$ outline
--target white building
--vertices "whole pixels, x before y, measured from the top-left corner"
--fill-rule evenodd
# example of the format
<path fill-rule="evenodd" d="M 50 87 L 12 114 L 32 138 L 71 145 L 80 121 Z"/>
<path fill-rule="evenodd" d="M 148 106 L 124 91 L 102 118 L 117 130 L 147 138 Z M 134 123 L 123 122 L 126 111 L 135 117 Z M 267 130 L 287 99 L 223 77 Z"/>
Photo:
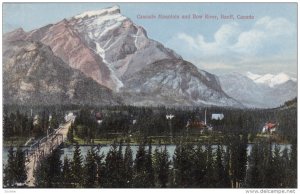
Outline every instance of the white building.
<path fill-rule="evenodd" d="M 219 113 L 217 114 L 212 114 L 212 118 L 210 119 L 215 120 L 223 120 L 224 118 L 224 114 L 223 113 Z"/>

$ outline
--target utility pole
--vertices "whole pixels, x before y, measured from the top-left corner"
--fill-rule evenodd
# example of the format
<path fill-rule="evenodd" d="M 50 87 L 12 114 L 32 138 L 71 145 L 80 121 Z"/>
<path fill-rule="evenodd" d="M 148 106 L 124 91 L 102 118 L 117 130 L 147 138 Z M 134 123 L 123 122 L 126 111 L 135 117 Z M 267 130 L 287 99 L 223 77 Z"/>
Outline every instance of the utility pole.
<path fill-rule="evenodd" d="M 205 108 L 205 122 L 204 120 L 206 126 L 207 123 L 206 116 L 206 112 L 207 110 Z"/>
<path fill-rule="evenodd" d="M 166 116 L 167 121 L 168 119 L 170 133 L 171 143 L 173 143 L 173 136 L 172 123 L 171 122 L 172 120 L 175 116 L 171 114 L 167 115 Z"/>

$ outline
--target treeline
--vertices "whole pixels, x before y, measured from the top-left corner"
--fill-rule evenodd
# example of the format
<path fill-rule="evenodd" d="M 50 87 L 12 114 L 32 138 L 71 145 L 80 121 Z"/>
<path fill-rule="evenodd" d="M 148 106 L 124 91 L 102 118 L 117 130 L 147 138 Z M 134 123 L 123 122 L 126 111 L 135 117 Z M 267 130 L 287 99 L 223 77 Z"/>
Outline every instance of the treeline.
<path fill-rule="evenodd" d="M 175 136 L 183 136 L 186 132 L 186 126 L 188 121 L 204 121 L 205 114 L 205 110 L 207 110 L 207 123 L 213 126 L 213 130 L 225 133 L 244 132 L 249 133 L 254 135 L 262 130 L 263 126 L 267 122 L 279 123 L 279 127 L 277 133 L 282 136 L 285 140 L 290 141 L 297 135 L 297 107 L 272 109 L 236 109 L 215 107 L 207 108 L 180 109 L 161 107 L 139 107 L 123 106 L 121 107 L 105 107 L 89 109 L 87 108 L 81 109 L 78 113 L 73 127 L 76 135 L 83 139 L 90 139 L 107 137 L 111 134 L 122 134 L 120 135 L 136 134 L 143 137 L 169 135 L 170 133 L 170 127 L 169 122 L 166 118 L 167 113 L 175 115 L 171 122 L 172 131 Z M 210 116 L 214 113 L 220 113 L 224 114 L 224 120 L 212 120 Z M 101 123 L 97 123 L 97 119 L 101 121 Z M 98 119 L 95 115 L 99 113 Z"/>
<path fill-rule="evenodd" d="M 279 123 L 278 133 L 289 142 L 297 135 L 297 110 L 296 106 L 284 107 L 273 109 L 237 109 L 222 107 L 182 107 L 178 108 L 156 107 L 113 106 L 102 106 L 98 107 L 73 105 L 63 106 L 58 105 L 46 106 L 25 106 L 5 105 L 3 110 L 4 114 L 3 119 L 4 137 L 5 139 L 10 137 L 17 136 L 27 137 L 32 136 L 38 137 L 43 135 L 49 126 L 55 128 L 58 124 L 63 122 L 63 115 L 69 111 L 73 112 L 77 115 L 73 130 L 77 136 L 88 141 L 92 139 L 110 137 L 111 134 L 117 134 L 122 135 L 135 134 L 145 138 L 149 136 L 162 136 L 170 134 L 170 126 L 166 118 L 167 113 L 175 115 L 171 122 L 172 131 L 175 136 L 182 136 L 186 131 L 186 126 L 188 121 L 203 121 L 205 116 L 205 110 L 207 110 L 207 123 L 213 126 L 214 131 L 219 131 L 224 133 L 233 132 L 246 132 L 254 135 L 261 130 L 264 124 L 269 121 Z M 220 113 L 224 114 L 224 120 L 212 120 L 210 115 L 214 113 Z M 39 115 L 39 126 L 34 126 L 33 124 L 35 115 Z M 287 104 L 291 103 L 296 104 L 297 102 L 295 99 Z M 53 121 L 49 121 L 49 115 L 52 115 Z M 101 120 L 101 124 L 97 123 L 97 119 Z M 101 115 L 96 117 L 97 112 Z M 31 115 L 31 109 L 33 114 Z"/>
<path fill-rule="evenodd" d="M 95 147 L 90 149 L 85 158 L 82 157 L 80 149 L 78 145 L 76 145 L 72 161 L 65 157 L 63 163 L 60 159 L 60 153 L 58 149 L 50 156 L 42 161 L 35 173 L 36 181 L 36 187 L 45 188 L 276 188 L 297 188 L 297 154 L 296 144 L 293 144 L 290 151 L 286 149 L 281 153 L 277 144 L 273 149 L 269 142 L 262 142 L 254 145 L 249 157 L 247 157 L 247 139 L 242 135 L 228 137 L 227 143 L 223 145 L 219 144 L 215 147 L 210 144 L 205 144 L 193 145 L 186 143 L 182 143 L 176 146 L 175 153 L 170 161 L 169 154 L 165 146 L 161 146 L 153 150 L 151 144 L 144 144 L 140 145 L 134 158 L 130 145 L 127 144 L 124 152 L 122 142 L 118 145 L 114 143 L 108 153 L 104 156 L 99 149 Z"/>
<path fill-rule="evenodd" d="M 51 112 L 47 110 L 45 110 L 43 111 L 31 116 L 31 114 L 19 112 L 20 111 L 12 112 L 8 113 L 8 111 L 4 111 L 3 122 L 3 135 L 4 141 L 9 141 L 11 137 L 19 137 L 26 138 L 33 137 L 37 138 L 42 136 L 46 134 L 48 129 L 54 129 L 58 128 L 59 124 L 63 122 L 64 115 L 59 111 L 55 112 Z"/>

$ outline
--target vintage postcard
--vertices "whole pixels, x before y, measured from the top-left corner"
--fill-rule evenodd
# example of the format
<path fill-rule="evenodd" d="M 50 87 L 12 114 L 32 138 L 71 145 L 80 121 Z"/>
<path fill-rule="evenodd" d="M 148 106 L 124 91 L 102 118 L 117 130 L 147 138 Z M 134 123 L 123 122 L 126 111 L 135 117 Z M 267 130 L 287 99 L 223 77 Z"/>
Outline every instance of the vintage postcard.
<path fill-rule="evenodd" d="M 293 193 L 297 187 L 297 63 L 298 3 L 83 3 L 3 3 L 2 26 L 3 127 L 2 146 L 2 188 L 154 188 L 205 188 L 284 189 L 285 193 Z"/>

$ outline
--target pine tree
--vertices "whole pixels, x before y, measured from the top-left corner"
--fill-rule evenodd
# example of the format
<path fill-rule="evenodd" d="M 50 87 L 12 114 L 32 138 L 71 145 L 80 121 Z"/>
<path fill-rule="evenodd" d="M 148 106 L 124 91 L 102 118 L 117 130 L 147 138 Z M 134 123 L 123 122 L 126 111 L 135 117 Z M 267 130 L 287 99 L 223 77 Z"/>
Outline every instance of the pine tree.
<path fill-rule="evenodd" d="M 279 145 L 275 144 L 273 156 L 273 166 L 272 164 L 273 172 L 273 179 L 269 181 L 273 182 L 272 183 L 271 187 L 274 188 L 282 188 L 284 184 L 283 182 L 284 176 L 284 168 L 283 164 L 284 164 L 280 154 L 280 150 Z"/>
<path fill-rule="evenodd" d="M 168 150 L 167 152 L 166 146 L 163 151 L 161 149 L 160 153 L 157 148 L 155 149 L 154 158 L 154 167 L 155 173 L 157 178 L 156 178 L 158 185 L 158 187 L 163 188 L 167 187 L 167 185 L 169 177 L 169 166 L 170 164 Z"/>
<path fill-rule="evenodd" d="M 145 164 L 146 174 L 146 181 L 148 182 L 147 187 L 152 188 L 154 187 L 155 183 L 154 171 L 152 161 L 152 150 L 151 139 L 148 146 L 148 152 L 146 154 L 146 160 Z"/>
<path fill-rule="evenodd" d="M 117 171 L 119 175 L 117 179 L 118 181 L 118 187 L 123 188 L 125 188 L 127 183 L 126 184 L 125 176 L 126 178 L 125 171 L 125 166 L 122 150 L 123 146 L 122 139 L 119 144 L 119 147 L 117 155 L 117 162 L 116 160 L 117 166 Z"/>
<path fill-rule="evenodd" d="M 217 146 L 216 159 L 215 167 L 216 171 L 216 187 L 218 188 L 222 188 L 226 187 L 225 178 L 226 174 L 225 169 L 223 163 L 222 151 L 222 147 L 220 144 Z"/>
<path fill-rule="evenodd" d="M 205 146 L 206 162 L 206 173 L 204 179 L 204 187 L 207 188 L 213 188 L 215 187 L 216 179 L 215 171 L 214 166 L 214 156 L 212 150 L 212 146 L 210 143 Z"/>
<path fill-rule="evenodd" d="M 290 176 L 293 172 L 293 169 L 291 169 L 290 164 L 289 152 L 287 148 L 286 147 L 283 151 L 281 158 L 283 171 L 282 177 L 283 183 L 282 187 L 284 188 L 288 188 L 291 186 L 289 186 L 291 181 L 290 180 Z"/>
<path fill-rule="evenodd" d="M 54 129 L 58 128 L 59 127 L 59 123 L 58 118 L 56 112 L 53 112 L 51 116 L 51 119 L 49 123 L 49 127 L 50 127 Z"/>
<path fill-rule="evenodd" d="M 183 188 L 191 187 L 192 183 L 193 185 L 193 180 L 191 176 L 192 172 L 193 162 L 192 154 L 193 156 L 193 147 L 190 145 L 181 144 L 183 145 L 180 145 L 176 146 L 175 152 L 173 156 L 174 168 L 173 170 L 175 171 L 174 176 L 175 176 L 175 180 L 174 185 L 175 183 L 176 187 Z"/>
<path fill-rule="evenodd" d="M 7 163 L 3 171 L 4 175 L 3 179 L 4 187 L 10 188 L 14 186 L 16 181 L 15 170 L 15 158 L 14 154 L 13 147 L 11 146 L 8 151 L 8 158 Z"/>
<path fill-rule="evenodd" d="M 50 165 L 48 166 L 50 166 L 48 175 L 51 179 L 51 187 L 57 188 L 62 187 L 63 187 L 62 180 L 62 172 L 61 174 L 62 163 L 60 159 L 60 149 L 55 149 L 52 153 L 48 161 L 49 161 Z"/>
<path fill-rule="evenodd" d="M 83 179 L 82 174 L 83 176 L 83 169 L 82 160 L 81 151 L 78 144 L 76 144 L 75 147 L 72 164 L 71 171 L 72 169 L 72 173 L 73 181 L 76 187 L 81 187 Z"/>
<path fill-rule="evenodd" d="M 247 154 L 248 140 L 248 136 L 245 132 L 239 140 L 238 153 L 238 163 L 236 171 L 236 176 L 238 184 L 238 187 L 241 187 L 241 184 L 243 184 L 245 179 L 247 167 Z"/>
<path fill-rule="evenodd" d="M 142 144 L 141 144 L 138 149 L 135 160 L 134 161 L 134 172 L 133 183 L 134 183 L 133 187 L 136 188 L 147 188 L 148 184 L 147 179 L 146 168 L 147 158 L 145 148 L 146 147 Z"/>
<path fill-rule="evenodd" d="M 297 188 L 297 141 L 298 140 L 294 139 L 293 138 L 291 146 L 291 150 L 290 165 L 291 173 L 290 177 L 291 179 L 289 187 L 293 188 Z"/>
<path fill-rule="evenodd" d="M 88 150 L 85 163 L 84 169 L 84 173 L 83 178 L 84 178 L 84 182 L 83 186 L 86 188 L 92 188 L 96 186 L 97 174 L 97 167 L 94 150 L 92 146 L 91 150 Z"/>
<path fill-rule="evenodd" d="M 51 187 L 52 183 L 51 177 L 50 177 L 49 173 L 50 165 L 48 159 L 48 157 L 39 162 L 37 167 L 34 173 L 35 181 L 35 187 L 40 188 L 47 188 Z"/>
<path fill-rule="evenodd" d="M 247 145 L 248 147 L 247 138 L 247 134 L 242 134 L 244 135 L 235 136 L 230 138 L 230 155 L 231 161 L 230 159 L 231 165 L 230 163 L 231 169 L 233 187 L 235 188 L 239 188 L 244 181 L 246 175 L 247 163 Z"/>
<path fill-rule="evenodd" d="M 97 166 L 97 178 L 96 183 L 97 187 L 101 187 L 100 188 L 104 187 L 105 171 L 106 171 L 105 166 L 105 165 L 104 161 L 103 161 L 105 157 L 103 153 L 100 154 L 101 148 L 101 147 L 99 144 L 97 147 L 97 152 L 94 152 L 95 155 L 94 155 Z"/>
<path fill-rule="evenodd" d="M 193 188 L 194 187 L 200 188 L 204 186 L 204 177 L 206 173 L 206 156 L 202 148 L 202 144 L 198 144 L 196 148 L 193 157 L 192 171 L 191 175 L 193 184 Z"/>
<path fill-rule="evenodd" d="M 39 162 L 38 166 L 35 171 L 34 173 L 35 179 L 35 186 L 41 188 L 57 188 L 62 187 L 64 186 L 62 182 L 62 175 L 61 171 L 62 165 L 60 159 L 60 151 L 59 149 L 55 149 L 52 153 L 52 154 L 48 156 Z"/>
<path fill-rule="evenodd" d="M 117 145 L 114 143 L 113 143 L 110 150 L 109 151 L 106 156 L 105 163 L 105 173 L 104 177 L 105 177 L 104 187 L 111 188 L 116 188 L 120 187 L 119 184 L 119 177 L 118 164 L 117 159 L 118 161 L 118 154 Z"/>
<path fill-rule="evenodd" d="M 24 183 L 27 179 L 27 174 L 25 162 L 25 155 L 21 148 L 19 147 L 18 147 L 16 152 L 15 161 L 15 174 L 16 182 L 19 183 Z"/>
<path fill-rule="evenodd" d="M 132 187 L 133 177 L 133 158 L 132 151 L 130 145 L 131 144 L 127 144 L 125 151 L 124 158 L 124 165 L 125 181 L 125 186 L 126 188 L 130 188 Z"/>
<path fill-rule="evenodd" d="M 13 135 L 13 123 L 11 121 L 10 117 L 5 114 L 3 118 L 3 136 L 4 140 L 5 140 L 11 136 Z"/>
<path fill-rule="evenodd" d="M 226 148 L 224 159 L 224 170 L 225 174 L 224 175 L 224 188 L 231 188 L 231 184 L 230 169 L 230 152 L 228 146 Z"/>
<path fill-rule="evenodd" d="M 62 177 L 63 183 L 65 188 L 71 188 L 72 186 L 72 176 L 71 167 L 69 159 L 65 155 L 64 160 L 62 171 Z"/>
<path fill-rule="evenodd" d="M 261 188 L 262 186 L 263 179 L 262 178 L 263 174 L 262 173 L 262 160 L 264 160 L 260 157 L 263 157 L 262 152 L 260 146 L 260 144 L 254 144 L 252 148 L 251 153 L 249 157 L 249 167 L 247 172 L 247 176 L 246 183 L 245 187 L 252 188 Z"/>

